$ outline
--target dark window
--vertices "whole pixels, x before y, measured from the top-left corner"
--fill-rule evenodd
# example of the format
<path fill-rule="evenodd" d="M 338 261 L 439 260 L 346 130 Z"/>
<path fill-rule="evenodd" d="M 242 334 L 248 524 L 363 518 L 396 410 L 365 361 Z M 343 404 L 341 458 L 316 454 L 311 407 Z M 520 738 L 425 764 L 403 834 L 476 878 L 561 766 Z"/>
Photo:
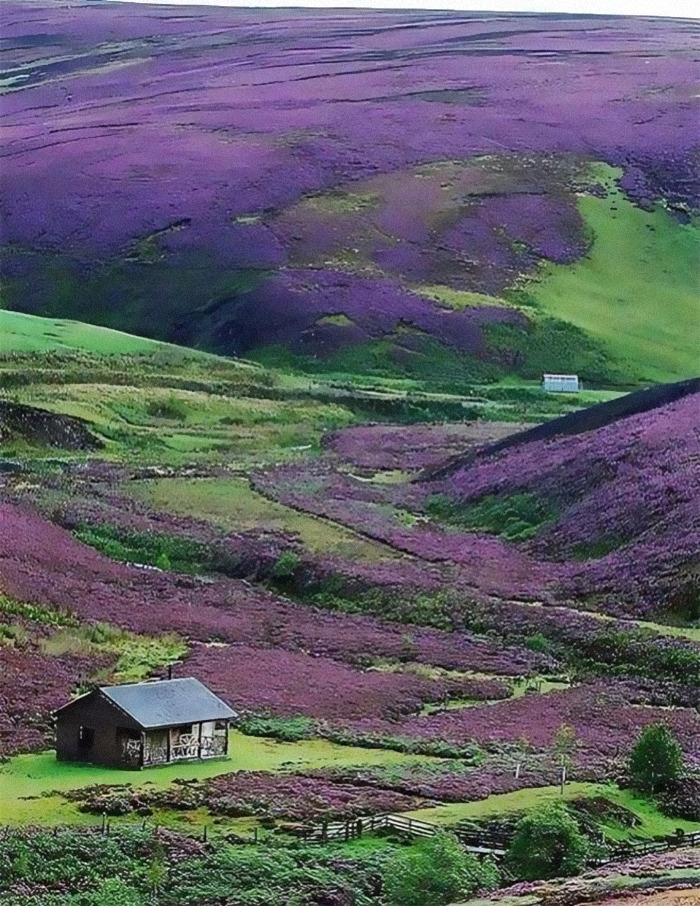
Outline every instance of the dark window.
<path fill-rule="evenodd" d="M 94 729 L 92 728 L 81 726 L 79 729 L 79 748 L 83 751 L 88 751 L 93 747 L 94 741 Z"/>

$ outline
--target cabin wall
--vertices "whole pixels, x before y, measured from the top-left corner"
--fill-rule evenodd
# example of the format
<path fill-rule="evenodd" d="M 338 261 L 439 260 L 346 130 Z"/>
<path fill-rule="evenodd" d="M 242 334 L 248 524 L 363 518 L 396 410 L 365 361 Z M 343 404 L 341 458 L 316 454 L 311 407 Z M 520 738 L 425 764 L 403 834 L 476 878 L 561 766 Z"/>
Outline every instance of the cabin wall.
<path fill-rule="evenodd" d="M 97 693 L 78 701 L 57 715 L 56 734 L 56 751 L 58 760 L 68 760 L 83 761 L 96 764 L 119 764 L 123 762 L 121 736 L 119 732 L 121 728 L 138 730 L 138 724 Z M 92 733 L 92 741 L 90 745 L 81 742 L 81 726 Z"/>

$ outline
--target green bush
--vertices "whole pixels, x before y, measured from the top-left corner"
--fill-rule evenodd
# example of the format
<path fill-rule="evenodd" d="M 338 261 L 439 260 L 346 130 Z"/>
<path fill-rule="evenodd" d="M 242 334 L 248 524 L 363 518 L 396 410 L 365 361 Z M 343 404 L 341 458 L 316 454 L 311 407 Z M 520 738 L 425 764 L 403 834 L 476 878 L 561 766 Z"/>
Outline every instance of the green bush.
<path fill-rule="evenodd" d="M 497 871 L 491 863 L 479 863 L 474 856 L 464 851 L 456 838 L 448 833 L 439 833 L 433 837 L 412 847 L 403 853 L 398 853 L 389 861 L 384 870 L 384 882 L 385 900 L 387 906 L 445 906 L 460 897 L 468 897 L 478 889 L 496 887 L 498 879 Z"/>
<path fill-rule="evenodd" d="M 93 525 L 82 525 L 73 533 L 79 540 L 113 559 L 156 566 L 162 569 L 172 569 L 179 572 L 190 573 L 206 572 L 214 568 L 215 555 L 213 549 L 207 544 L 184 537 L 152 532 L 132 532 L 104 523 Z"/>
<path fill-rule="evenodd" d="M 280 555 L 274 565 L 272 571 L 272 577 L 275 579 L 287 579 L 292 577 L 298 569 L 301 563 L 301 559 L 298 554 L 291 550 L 287 550 Z"/>
<path fill-rule="evenodd" d="M 561 802 L 553 802 L 520 819 L 507 854 L 507 866 L 521 880 L 536 880 L 576 874 L 582 869 L 589 851 L 589 840 L 580 830 L 576 821 Z"/>
<path fill-rule="evenodd" d="M 540 633 L 536 633 L 526 638 L 524 644 L 529 650 L 541 653 L 550 653 L 553 646 L 550 640 Z"/>
<path fill-rule="evenodd" d="M 684 759 L 680 744 L 670 729 L 664 724 L 650 724 L 643 729 L 631 753 L 628 764 L 628 776 L 633 786 L 639 790 L 655 793 L 668 790 L 680 779 L 684 770 Z"/>
<path fill-rule="evenodd" d="M 312 719 L 303 716 L 287 718 L 249 715 L 239 719 L 236 725 L 236 729 L 249 736 L 270 737 L 281 741 L 294 742 L 312 738 L 314 730 L 314 723 Z"/>
<path fill-rule="evenodd" d="M 97 892 L 90 899 L 91 906 L 99 906 L 145 906 L 146 900 L 138 890 L 117 878 L 112 878 L 104 881 Z"/>

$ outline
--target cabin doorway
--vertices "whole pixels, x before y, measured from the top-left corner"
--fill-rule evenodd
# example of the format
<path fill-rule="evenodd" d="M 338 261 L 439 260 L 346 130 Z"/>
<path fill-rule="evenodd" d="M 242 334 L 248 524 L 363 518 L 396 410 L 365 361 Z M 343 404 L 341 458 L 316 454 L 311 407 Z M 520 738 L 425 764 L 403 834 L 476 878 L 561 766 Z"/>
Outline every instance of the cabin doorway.
<path fill-rule="evenodd" d="M 88 754 L 92 751 L 94 744 L 94 738 L 95 732 L 93 728 L 82 726 L 80 725 L 78 735 L 78 750 L 80 754 L 84 756 Z"/>

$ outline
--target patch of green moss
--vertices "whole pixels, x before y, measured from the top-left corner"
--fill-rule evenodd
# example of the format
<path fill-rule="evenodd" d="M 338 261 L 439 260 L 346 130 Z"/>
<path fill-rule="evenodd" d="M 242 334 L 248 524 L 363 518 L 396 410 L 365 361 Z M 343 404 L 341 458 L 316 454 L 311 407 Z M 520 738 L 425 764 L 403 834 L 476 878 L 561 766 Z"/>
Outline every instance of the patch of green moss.
<path fill-rule="evenodd" d="M 87 657 L 108 654 L 117 655 L 114 667 L 99 672 L 93 679 L 98 683 L 120 683 L 139 682 L 150 676 L 153 672 L 181 659 L 187 652 L 187 644 L 176 635 L 172 634 L 155 637 L 136 634 L 106 623 L 98 623 L 91 626 L 79 628 L 64 628 L 40 640 L 40 646 L 43 652 L 51 656 L 58 657 L 68 654 Z"/>

